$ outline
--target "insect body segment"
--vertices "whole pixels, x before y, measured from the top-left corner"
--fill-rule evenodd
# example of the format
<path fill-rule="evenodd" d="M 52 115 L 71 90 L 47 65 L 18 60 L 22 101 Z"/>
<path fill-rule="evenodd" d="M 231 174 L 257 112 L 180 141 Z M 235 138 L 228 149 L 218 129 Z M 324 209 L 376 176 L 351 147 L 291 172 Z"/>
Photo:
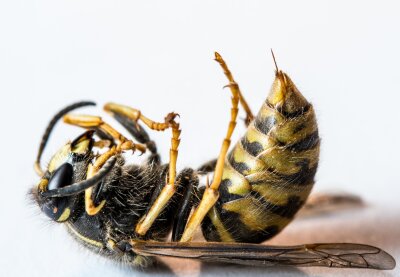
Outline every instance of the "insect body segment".
<path fill-rule="evenodd" d="M 208 219 L 203 222 L 203 233 L 208 240 L 217 241 L 261 242 L 275 235 L 287 225 L 305 202 L 312 188 L 318 163 L 319 151 L 319 141 L 317 125 L 314 110 L 301 94 L 287 75 L 281 71 L 277 71 L 275 80 L 270 93 L 255 119 L 250 124 L 246 133 L 229 154 L 225 164 L 221 187 L 221 195 L 213 211 L 209 213 Z"/>

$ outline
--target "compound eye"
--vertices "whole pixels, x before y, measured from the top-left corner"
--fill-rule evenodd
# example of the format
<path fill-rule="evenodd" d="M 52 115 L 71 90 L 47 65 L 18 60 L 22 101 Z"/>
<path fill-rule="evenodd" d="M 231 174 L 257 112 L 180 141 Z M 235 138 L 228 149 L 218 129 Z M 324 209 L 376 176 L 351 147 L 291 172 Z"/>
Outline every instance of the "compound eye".
<path fill-rule="evenodd" d="M 48 185 L 48 190 L 56 189 L 59 188 L 67 186 L 72 184 L 73 170 L 73 166 L 69 163 L 64 163 L 55 171 L 53 175 L 50 179 Z"/>
<path fill-rule="evenodd" d="M 60 222 L 62 222 L 68 219 L 71 212 L 70 208 L 68 206 L 68 197 L 53 197 L 55 198 L 50 198 L 46 200 L 42 207 L 43 212 L 49 217 L 53 220 Z M 73 174 L 73 169 L 72 165 L 68 163 L 64 163 L 55 171 L 48 184 L 47 189 L 50 190 L 59 188 L 67 186 L 72 184 Z"/>

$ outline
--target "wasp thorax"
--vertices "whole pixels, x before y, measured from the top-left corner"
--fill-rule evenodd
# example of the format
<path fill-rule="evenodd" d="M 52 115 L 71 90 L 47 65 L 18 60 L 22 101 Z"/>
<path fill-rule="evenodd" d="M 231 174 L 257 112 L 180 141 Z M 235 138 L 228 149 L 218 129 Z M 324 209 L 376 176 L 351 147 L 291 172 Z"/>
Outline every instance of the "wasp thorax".
<path fill-rule="evenodd" d="M 276 72 L 276 77 L 272 85 L 270 93 L 268 97 L 268 103 L 272 105 L 280 111 L 286 114 L 292 114 L 304 109 L 309 106 L 309 103 L 299 91 L 288 75 L 280 71 Z"/>

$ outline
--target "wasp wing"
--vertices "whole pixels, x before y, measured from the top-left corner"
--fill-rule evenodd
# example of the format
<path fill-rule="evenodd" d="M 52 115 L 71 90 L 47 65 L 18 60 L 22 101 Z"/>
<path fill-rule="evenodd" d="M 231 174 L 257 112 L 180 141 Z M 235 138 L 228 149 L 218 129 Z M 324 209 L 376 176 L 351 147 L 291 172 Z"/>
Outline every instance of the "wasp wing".
<path fill-rule="evenodd" d="M 365 205 L 364 201 L 358 196 L 353 194 L 337 192 L 335 193 L 313 193 L 308 197 L 306 202 L 297 214 L 296 216 L 299 217 L 315 216 L 334 212 L 342 210 L 352 209 L 364 207 Z"/>
<path fill-rule="evenodd" d="M 359 244 L 339 243 L 312 244 L 293 246 L 270 246 L 259 244 L 235 243 L 195 242 L 186 243 L 168 242 L 132 241 L 133 251 L 139 254 L 149 256 L 163 256 L 194 259 L 198 259 L 204 261 L 229 263 L 258 266 L 317 266 L 347 268 L 366 268 L 386 270 L 395 268 L 395 261 L 393 257 L 381 249 L 372 246 Z"/>

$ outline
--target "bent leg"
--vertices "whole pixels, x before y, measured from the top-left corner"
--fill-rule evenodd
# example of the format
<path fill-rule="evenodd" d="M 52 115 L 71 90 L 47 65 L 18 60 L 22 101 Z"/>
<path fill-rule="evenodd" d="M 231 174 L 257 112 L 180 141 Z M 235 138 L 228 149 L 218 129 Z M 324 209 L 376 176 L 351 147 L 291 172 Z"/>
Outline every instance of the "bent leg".
<path fill-rule="evenodd" d="M 211 185 L 207 186 L 204 192 L 202 199 L 200 203 L 191 216 L 188 221 L 187 225 L 180 241 L 185 242 L 189 241 L 193 237 L 194 233 L 203 220 L 205 216 L 214 205 L 218 199 L 219 195 L 218 191 L 222 178 L 223 170 L 226 157 L 231 141 L 231 137 L 233 132 L 236 125 L 236 121 L 238 112 L 239 92 L 235 87 L 230 86 L 232 95 L 231 102 L 232 102 L 231 113 L 231 118 L 228 127 L 227 133 L 223 141 L 221 149 L 217 161 L 215 168 L 213 181 L 212 181 Z M 216 60 L 220 64 L 223 69 L 225 74 L 228 76 L 228 69 L 224 61 L 221 56 L 215 52 Z"/>

